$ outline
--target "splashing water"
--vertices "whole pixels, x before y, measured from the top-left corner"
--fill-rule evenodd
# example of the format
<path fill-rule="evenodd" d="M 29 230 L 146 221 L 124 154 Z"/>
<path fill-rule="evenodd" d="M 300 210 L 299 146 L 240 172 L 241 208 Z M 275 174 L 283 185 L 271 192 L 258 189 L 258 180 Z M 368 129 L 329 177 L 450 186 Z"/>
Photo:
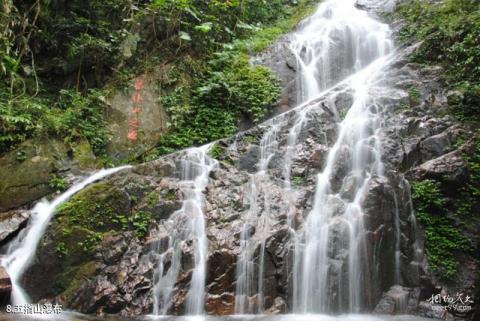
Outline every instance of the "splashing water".
<path fill-rule="evenodd" d="M 291 49 L 299 66 L 299 102 L 311 101 L 328 93 L 328 89 L 341 82 L 346 85 L 346 90 L 354 91 L 354 102 L 340 128 L 339 137 L 329 153 L 327 163 L 322 173 L 318 175 L 314 206 L 301 231 L 295 232 L 290 224 L 295 250 L 293 269 L 293 310 L 300 313 L 329 311 L 328 302 L 328 285 L 330 281 L 328 258 L 332 249 L 333 228 L 343 227 L 343 242 L 349 245 L 343 249 L 349 253 L 347 261 L 348 270 L 347 291 L 342 299 L 346 305 L 341 311 L 358 311 L 360 306 L 361 270 L 358 266 L 364 245 L 362 211 L 360 204 L 366 184 L 373 175 L 383 175 L 383 165 L 380 158 L 381 145 L 376 137 L 380 126 L 379 111 L 380 107 L 369 100 L 368 89 L 371 82 L 375 81 L 377 74 L 386 64 L 385 56 L 393 49 L 389 27 L 370 18 L 367 13 L 356 8 L 353 0 L 328 0 L 321 4 L 314 15 L 303 22 L 298 30 L 292 37 Z M 269 127 L 261 141 L 261 156 L 258 163 L 259 171 L 252 175 L 250 193 L 250 207 L 241 236 L 241 253 L 238 258 L 235 309 L 237 314 L 263 312 L 263 296 L 262 287 L 264 266 L 265 239 L 269 231 L 268 177 L 266 170 L 276 147 L 279 143 L 277 135 L 280 125 L 286 125 L 279 120 L 266 122 Z M 289 191 L 286 196 L 292 210 L 296 195 L 291 186 L 291 176 L 290 172 L 298 138 L 312 107 L 307 103 L 295 108 L 295 120 L 288 131 L 286 152 L 283 161 L 283 176 L 285 189 Z M 337 171 L 335 166 L 346 149 L 350 154 L 351 161 L 346 174 L 355 180 L 355 195 L 351 201 L 342 200 L 331 187 L 330 181 Z M 333 204 L 336 200 L 345 206 L 343 214 L 333 217 Z M 262 208 L 257 205 L 258 194 L 263 194 L 266 202 Z M 256 234 L 251 235 L 252 225 Z M 290 220 L 293 213 L 288 214 Z"/>
<path fill-rule="evenodd" d="M 205 290 L 206 271 L 208 247 L 206 232 L 206 223 L 202 207 L 204 203 L 203 191 L 207 185 L 210 172 L 218 163 L 207 155 L 211 144 L 200 147 L 186 150 L 180 162 L 181 180 L 180 185 L 185 197 L 181 208 L 172 215 L 165 224 L 169 232 L 167 249 L 162 253 L 158 247 L 154 249 L 160 256 L 157 270 L 154 277 L 154 300 L 153 315 L 166 315 L 171 307 L 175 284 L 179 276 L 182 264 L 181 259 L 185 249 L 191 247 L 193 252 L 193 271 L 187 297 L 187 315 L 199 315 L 204 312 Z M 167 263 L 171 266 L 166 268 Z"/>
<path fill-rule="evenodd" d="M 29 302 L 28 295 L 21 286 L 21 278 L 34 259 L 37 247 L 44 233 L 58 206 L 69 200 L 72 196 L 91 184 L 119 171 L 130 167 L 129 165 L 115 168 L 102 170 L 88 177 L 84 180 L 76 184 L 51 202 L 45 200 L 38 202 L 32 210 L 32 214 L 27 227 L 11 245 L 5 258 L 3 258 L 0 264 L 5 267 L 11 278 L 12 284 L 12 290 L 11 299 L 13 304 L 24 304 Z"/>
<path fill-rule="evenodd" d="M 300 242 L 295 245 L 295 269 L 293 273 L 298 275 L 294 290 L 293 305 L 294 311 L 299 313 L 341 311 L 359 312 L 362 306 L 362 281 L 366 278 L 364 265 L 367 254 L 366 250 L 362 203 L 366 187 L 371 179 L 383 175 L 383 168 L 380 157 L 381 153 L 378 135 L 381 123 L 381 105 L 374 102 L 368 92 L 370 87 L 379 80 L 379 75 L 386 64 L 386 59 L 379 59 L 368 67 L 356 74 L 347 81 L 349 89 L 354 89 L 353 102 L 344 120 L 340 123 L 338 138 L 329 152 L 323 171 L 318 174 L 313 208 L 307 217 L 304 227 L 299 233 Z M 331 296 L 332 292 L 337 292 L 336 299 Z M 337 270 L 333 271 L 332 265 L 337 265 Z"/>
<path fill-rule="evenodd" d="M 317 97 L 323 91 L 365 67 L 376 59 L 390 52 L 393 47 L 393 43 L 389 37 L 390 31 L 388 25 L 379 22 L 369 17 L 367 12 L 360 10 L 355 7 L 356 0 L 328 0 L 322 2 L 314 15 L 304 21 L 297 32 L 292 37 L 291 49 L 297 59 L 297 63 L 300 67 L 299 88 L 299 103 Z"/>

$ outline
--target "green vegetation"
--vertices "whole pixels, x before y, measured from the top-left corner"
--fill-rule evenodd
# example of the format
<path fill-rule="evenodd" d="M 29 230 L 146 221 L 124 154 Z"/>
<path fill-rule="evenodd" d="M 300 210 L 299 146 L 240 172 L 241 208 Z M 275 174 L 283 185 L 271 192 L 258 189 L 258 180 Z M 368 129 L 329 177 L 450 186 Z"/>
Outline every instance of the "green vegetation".
<path fill-rule="evenodd" d="M 60 206 L 56 215 L 56 220 L 58 227 L 59 244 L 63 244 L 64 252 L 73 253 L 79 253 L 79 250 L 87 255 L 93 252 L 95 246 L 99 244 L 106 232 L 121 230 L 123 226 L 116 217 L 128 211 L 128 200 L 123 192 L 117 188 L 103 183 L 89 187 L 81 193 L 73 197 L 69 202 L 65 203 Z"/>
<path fill-rule="evenodd" d="M 440 189 L 440 183 L 430 180 L 426 180 L 412 183 L 412 196 L 416 209 L 416 216 L 420 223 L 422 223 L 425 229 L 427 255 L 433 271 L 445 279 L 450 279 L 456 275 L 458 264 L 455 254 L 459 251 L 467 251 L 470 247 L 470 242 L 461 232 L 454 219 L 447 215 L 444 208 L 447 202 Z"/>
<path fill-rule="evenodd" d="M 67 182 L 56 174 L 50 174 L 49 177 L 49 181 L 48 183 L 50 188 L 51 188 L 57 191 L 62 191 L 66 190 L 67 186 L 68 186 Z"/>
<path fill-rule="evenodd" d="M 459 121 L 476 129 L 480 118 L 480 2 L 473 0 L 447 0 L 436 2 L 410 0 L 399 6 L 396 14 L 404 18 L 405 24 L 400 33 L 402 42 L 412 43 L 421 40 L 420 46 L 411 56 L 411 61 L 424 65 L 438 65 L 443 67 L 442 80 L 453 93 L 447 98 L 450 111 Z M 460 186 L 454 186 L 446 179 L 420 181 L 412 183 L 412 196 L 417 212 L 417 217 L 426 230 L 426 248 L 428 258 L 434 272 L 443 279 L 451 279 L 456 276 L 458 265 L 458 254 L 470 252 L 471 247 L 469 226 L 479 224 L 480 194 L 480 147 L 477 130 L 475 135 L 477 142 L 473 140 L 474 146 L 473 151 L 464 152 L 464 157 L 468 165 L 469 176 L 466 182 Z M 418 102 L 420 94 L 416 88 L 409 88 L 410 103 Z M 457 149 L 467 141 L 462 139 L 456 144 Z"/>
<path fill-rule="evenodd" d="M 224 149 L 217 143 L 216 143 L 210 148 L 209 153 L 209 155 L 211 158 L 218 159 L 221 157 L 224 152 Z"/>
<path fill-rule="evenodd" d="M 292 178 L 292 182 L 296 185 L 302 185 L 305 181 L 305 177 L 301 176 L 293 176 Z"/>
<path fill-rule="evenodd" d="M 415 0 L 411 0 L 399 6 L 397 13 L 407 22 L 401 32 L 401 39 L 405 42 L 422 41 L 420 47 L 411 57 L 413 62 L 430 65 L 441 65 L 444 69 L 444 80 L 450 89 L 456 90 L 460 93 L 449 103 L 453 112 L 459 120 L 478 122 L 480 114 L 480 14 L 480 2 L 476 0 L 446 0 L 439 3 Z"/>
<path fill-rule="evenodd" d="M 425 228 L 427 256 L 434 272 L 444 279 L 450 279 L 456 276 L 458 265 L 457 257 L 460 252 L 469 252 L 471 248 L 471 243 L 468 236 L 468 227 L 480 223 L 479 209 L 480 205 L 480 143 L 477 138 L 472 151 L 465 153 L 464 158 L 468 166 L 469 176 L 465 184 L 453 190 L 450 182 L 444 181 L 425 180 L 412 183 L 412 197 L 417 213 L 417 218 Z"/>
<path fill-rule="evenodd" d="M 0 18 L 0 155 L 29 138 L 43 135 L 74 143 L 88 141 L 93 152 L 109 163 L 105 148 L 110 139 L 105 122 L 106 99 L 115 87 L 126 88 L 137 75 L 154 70 L 156 66 L 170 65 L 171 71 L 160 84 L 162 95 L 158 98 L 164 106 L 170 119 L 169 131 L 158 143 L 157 148 L 139 161 L 192 145 L 200 144 L 230 135 L 236 131 L 239 120 L 244 117 L 254 122 L 262 120 L 270 107 L 278 98 L 279 89 L 275 79 L 267 68 L 250 66 L 247 54 L 265 49 L 270 43 L 289 30 L 312 10 L 316 1 L 310 0 L 293 1 L 289 0 L 255 1 L 138 0 L 51 1 L 47 2 L 25 0 L 15 1 L 7 0 L 2 3 L 4 13 Z"/>
<path fill-rule="evenodd" d="M 118 1 L 65 1 L 59 0 L 47 2 L 23 0 L 17 1 L 6 0 L 2 2 L 2 12 L 0 19 L 0 153 L 4 153 L 30 137 L 46 135 L 69 141 L 88 139 L 94 152 L 101 157 L 108 139 L 103 120 L 105 105 L 103 91 L 97 90 L 112 71 L 121 36 L 123 21 L 128 15 L 132 4 L 130 0 Z"/>

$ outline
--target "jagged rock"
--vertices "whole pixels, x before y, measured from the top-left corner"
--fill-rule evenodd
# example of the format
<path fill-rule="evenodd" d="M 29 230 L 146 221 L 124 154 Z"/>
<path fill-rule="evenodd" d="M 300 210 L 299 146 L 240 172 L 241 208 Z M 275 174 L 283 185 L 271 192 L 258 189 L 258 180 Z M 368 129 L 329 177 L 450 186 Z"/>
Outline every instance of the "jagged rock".
<path fill-rule="evenodd" d="M 286 111 L 297 105 L 298 92 L 297 83 L 297 70 L 298 68 L 295 56 L 289 47 L 290 45 L 290 39 L 287 37 L 282 37 L 266 50 L 252 58 L 253 64 L 260 64 L 269 67 L 279 79 L 282 90 L 281 97 L 277 107 L 276 106 L 272 113 L 274 115 Z"/>
<path fill-rule="evenodd" d="M 10 278 L 5 268 L 1 267 L 0 268 L 0 306 L 8 302 L 10 298 L 10 294 L 12 290 L 12 286 Z"/>
<path fill-rule="evenodd" d="M 266 312 L 266 314 L 283 314 L 287 312 L 288 310 L 287 304 L 284 299 L 280 297 L 276 297 L 271 307 Z"/>
<path fill-rule="evenodd" d="M 205 309 L 208 314 L 217 315 L 230 315 L 235 313 L 234 307 L 235 299 L 234 294 L 230 293 L 224 293 L 220 294 L 208 294 L 205 305 Z"/>
<path fill-rule="evenodd" d="M 13 210 L 5 213 L 0 213 L 0 244 L 2 244 L 10 239 L 17 234 L 19 230 L 25 226 L 30 216 L 30 212 L 25 210 Z"/>
<path fill-rule="evenodd" d="M 461 151 L 457 150 L 426 162 L 416 167 L 406 175 L 413 180 L 433 179 L 436 180 L 445 180 L 458 186 L 463 185 L 468 177 L 468 173 L 467 164 Z"/>

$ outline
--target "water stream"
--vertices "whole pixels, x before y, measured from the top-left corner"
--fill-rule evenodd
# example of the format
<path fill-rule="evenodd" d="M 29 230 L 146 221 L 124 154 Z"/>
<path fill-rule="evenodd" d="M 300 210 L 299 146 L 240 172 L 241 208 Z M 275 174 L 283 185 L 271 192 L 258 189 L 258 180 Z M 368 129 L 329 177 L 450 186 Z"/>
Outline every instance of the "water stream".
<path fill-rule="evenodd" d="M 292 232 L 295 245 L 295 255 L 293 267 L 293 311 L 299 313 L 313 313 L 339 311 L 359 312 L 361 305 L 362 278 L 361 257 L 365 254 L 363 214 L 361 204 L 365 187 L 371 178 L 383 174 L 383 165 L 381 161 L 381 147 L 377 136 L 381 127 L 381 106 L 370 99 L 369 87 L 379 80 L 381 71 L 387 64 L 386 56 L 392 51 L 393 46 L 388 25 L 380 23 L 369 16 L 367 12 L 357 9 L 354 0 L 328 0 L 321 3 L 314 15 L 304 21 L 292 36 L 291 49 L 297 59 L 299 73 L 298 88 L 300 102 L 309 101 L 329 93 L 327 89 L 342 82 L 346 91 L 353 92 L 353 103 L 339 126 L 338 136 L 327 157 L 326 165 L 318 175 L 314 206 L 301 230 Z M 262 193 L 266 203 L 269 193 L 267 168 L 273 153 L 280 139 L 277 135 L 282 117 L 270 121 L 261 142 L 261 156 L 257 166 L 259 170 L 251 179 L 250 207 L 241 237 L 242 250 L 237 262 L 236 313 L 241 314 L 263 312 L 263 295 L 262 288 L 265 240 L 268 233 L 257 231 L 270 228 L 268 202 L 260 208 L 256 201 Z M 293 205 L 296 193 L 292 190 L 290 172 L 298 138 L 311 107 L 305 105 L 295 109 L 295 121 L 288 131 L 286 154 L 283 160 L 284 185 L 289 192 L 286 196 Z M 349 199 L 340 196 L 341 188 L 332 186 L 332 179 L 355 182 Z M 331 275 L 331 259 L 340 262 L 348 272 L 340 275 Z M 338 288 L 339 297 L 331 302 L 332 287 Z M 256 235 L 250 235 L 251 225 L 255 226 Z M 260 256 L 256 259 L 254 254 L 259 248 Z M 350 161 L 340 165 L 342 159 Z"/>
<path fill-rule="evenodd" d="M 161 253 L 154 279 L 154 298 L 153 315 L 167 315 L 172 304 L 172 297 L 174 293 L 174 286 L 178 279 L 182 263 L 181 259 L 185 252 L 186 247 L 191 248 L 193 253 L 193 272 L 187 296 L 186 312 L 190 315 L 199 315 L 204 312 L 205 288 L 208 249 L 205 216 L 203 210 L 203 192 L 208 183 L 209 172 L 216 166 L 217 162 L 208 156 L 211 144 L 196 148 L 192 148 L 185 151 L 179 163 L 180 180 L 179 184 L 184 194 L 184 199 L 181 209 L 172 214 L 165 224 L 169 232 L 168 241 L 168 246 L 164 249 L 157 247 L 153 249 L 156 253 Z"/>
<path fill-rule="evenodd" d="M 32 210 L 32 213 L 26 228 L 10 245 L 6 256 L 1 260 L 0 265 L 4 266 L 10 276 L 12 284 L 12 290 L 11 299 L 13 304 L 24 304 L 30 301 L 28 295 L 21 286 L 21 278 L 34 259 L 37 247 L 44 233 L 58 206 L 69 200 L 72 196 L 91 184 L 130 166 L 123 166 L 115 168 L 102 170 L 97 172 L 78 183 L 74 185 L 65 192 L 50 202 L 46 200 L 39 201 Z"/>

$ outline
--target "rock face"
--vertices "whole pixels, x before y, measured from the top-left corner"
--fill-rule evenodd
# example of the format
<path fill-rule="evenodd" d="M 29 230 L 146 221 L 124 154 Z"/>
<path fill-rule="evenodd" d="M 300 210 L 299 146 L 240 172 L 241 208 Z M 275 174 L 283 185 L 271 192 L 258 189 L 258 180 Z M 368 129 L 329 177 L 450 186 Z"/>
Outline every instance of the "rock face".
<path fill-rule="evenodd" d="M 10 295 L 12 288 L 12 286 L 10 278 L 8 274 L 4 268 L 0 266 L 0 307 L 4 304 L 9 301 Z"/>
<path fill-rule="evenodd" d="M 277 107 L 272 111 L 272 115 L 280 114 L 296 106 L 298 102 L 298 68 L 296 58 L 293 53 L 289 48 L 290 44 L 289 36 L 284 36 L 273 44 L 269 48 L 251 59 L 254 65 L 259 64 L 269 67 L 278 78 L 282 89 L 280 101 Z"/>
<path fill-rule="evenodd" d="M 4 213 L 0 213 L 0 245 L 3 244 L 9 240 L 15 235 L 17 234 L 19 230 L 25 226 L 30 215 L 29 211 L 23 210 L 14 210 Z"/>
<path fill-rule="evenodd" d="M 166 131 L 168 118 L 166 113 L 158 98 L 164 93 L 161 90 L 159 84 L 166 81 L 163 78 L 169 71 L 169 66 L 160 65 L 151 73 L 142 75 L 133 80 L 130 86 L 118 91 L 110 98 L 109 103 L 110 107 L 107 111 L 106 115 L 109 130 L 112 134 L 112 139 L 109 144 L 108 149 L 109 155 L 116 159 L 125 159 L 138 155 L 155 146 L 160 136 Z M 133 129 L 137 134 L 135 140 L 127 138 Z M 138 116 L 138 124 L 131 124 Z"/>
<path fill-rule="evenodd" d="M 73 146 L 68 146 L 62 142 L 54 140 L 31 140 L 23 143 L 16 149 L 0 157 L 0 207 L 0 212 L 2 212 L 28 204 L 56 191 L 55 187 L 50 184 L 52 177 L 65 177 L 68 173 L 76 175 L 83 170 L 81 169 L 93 168 L 97 166 L 94 156 L 87 142 L 81 142 Z"/>
<path fill-rule="evenodd" d="M 254 289 L 261 280 L 264 293 L 263 308 L 272 313 L 291 311 L 292 304 L 294 240 L 291 233 L 291 226 L 300 230 L 313 205 L 317 172 L 324 167 L 327 155 L 338 135 L 339 111 L 348 107 L 348 98 L 340 87 L 327 97 L 316 100 L 305 108 L 305 118 L 293 151 L 287 141 L 290 129 L 298 120 L 298 111 L 291 111 L 229 139 L 216 142 L 215 155 L 219 163 L 210 173 L 208 185 L 204 192 L 204 207 L 208 247 L 205 311 L 210 314 L 230 314 L 234 312 L 238 262 L 242 250 L 240 237 L 247 226 L 252 239 L 258 241 L 252 251 L 251 264 L 262 264 L 264 272 L 260 280 L 255 280 Z M 119 191 L 119 198 L 125 199 L 121 214 L 131 218 L 140 213 L 150 213 L 150 232 L 145 238 L 118 228 L 106 234 L 88 257 L 88 265 L 75 270 L 74 276 L 65 272 L 72 271 L 71 267 L 63 266 L 63 271 L 54 272 L 62 276 L 63 286 L 40 294 L 34 285 L 28 290 L 39 299 L 53 296 L 68 307 L 87 313 L 119 313 L 123 315 L 137 315 L 151 312 L 153 308 L 155 273 L 158 269 L 159 254 L 168 250 L 168 234 L 163 222 L 179 207 L 185 196 L 180 185 L 180 165 L 184 152 L 179 152 L 119 174 L 103 183 Z M 400 272 L 402 283 L 418 288 L 426 273 L 421 248 L 414 244 L 417 238 L 411 220 L 411 205 L 409 201 L 409 186 L 395 169 L 400 167 L 405 156 L 391 147 L 393 134 L 386 133 L 384 163 L 391 178 L 373 177 L 365 188 L 363 204 L 366 216 L 366 254 L 362 263 L 370 273 L 364 276 L 363 291 L 363 311 L 372 311 L 382 296 L 395 282 L 395 269 L 396 227 L 395 219 L 398 214 L 400 233 Z M 192 248 L 194 240 L 184 240 L 179 276 L 174 286 L 172 303 L 168 313 L 181 314 L 185 312 L 186 295 L 190 284 L 193 266 Z M 45 261 L 59 262 L 58 243 L 52 237 L 59 232 L 62 215 L 54 219 L 40 246 L 37 259 L 31 270 L 40 269 Z M 275 127 L 275 148 L 267 168 L 268 176 L 259 176 L 258 190 L 252 194 L 251 176 L 258 171 L 265 143 L 262 138 Z M 394 108 L 408 99 L 406 92 L 392 84 L 392 91 L 377 93 L 379 99 L 392 108 L 386 115 L 388 121 L 399 122 Z M 253 204 L 253 194 L 261 216 L 268 212 L 268 225 L 262 227 L 257 220 L 249 221 L 247 213 Z M 349 199 L 351 192 L 349 180 L 334 179 L 332 183 L 344 199 Z M 345 257 L 328 262 L 331 272 L 343 276 Z M 292 191 L 285 186 L 285 155 L 290 155 Z M 251 295 L 249 306 L 260 306 L 260 297 Z M 331 283 L 332 301 L 337 295 L 338 285 Z M 49 269 L 42 268 L 42 273 L 49 278 Z M 164 261 L 164 269 L 169 269 L 169 259 Z M 339 161 L 338 172 L 340 177 L 343 164 Z M 344 302 L 331 301 L 333 305 L 342 306 Z M 88 190 L 77 195 L 80 199 Z"/>

